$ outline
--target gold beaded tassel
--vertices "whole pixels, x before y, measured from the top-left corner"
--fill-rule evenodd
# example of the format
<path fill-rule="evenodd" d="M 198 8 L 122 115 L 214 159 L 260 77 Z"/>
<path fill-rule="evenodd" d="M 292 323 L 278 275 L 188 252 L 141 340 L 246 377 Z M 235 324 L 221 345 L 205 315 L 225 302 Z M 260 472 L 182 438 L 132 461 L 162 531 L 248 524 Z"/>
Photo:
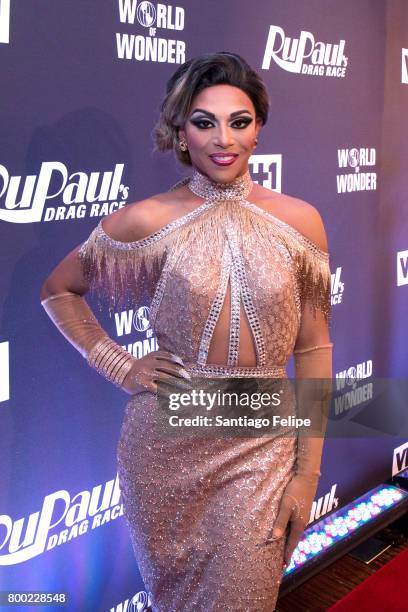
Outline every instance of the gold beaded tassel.
<path fill-rule="evenodd" d="M 116 309 L 134 307 L 139 295 L 147 288 L 147 279 L 157 276 L 161 260 L 165 255 L 166 239 L 154 242 L 148 245 L 135 247 L 111 239 L 102 231 L 100 222 L 94 229 L 81 247 L 78 253 L 84 276 L 89 286 L 90 294 L 97 296 L 97 302 L 100 312 L 104 308 L 107 302 L 110 314 Z"/>
<path fill-rule="evenodd" d="M 300 251 L 295 258 L 296 271 L 302 306 L 306 303 L 310 304 L 313 309 L 314 314 L 317 309 L 321 310 L 327 322 L 331 320 L 331 274 L 328 261 L 325 261 L 311 253 L 307 253 Z"/>
<path fill-rule="evenodd" d="M 143 288 L 154 289 L 160 276 L 164 263 L 172 253 L 195 252 L 205 253 L 208 260 L 218 260 L 225 238 L 223 230 L 225 211 L 222 207 L 208 212 L 215 207 L 215 203 L 209 203 L 194 217 L 185 224 L 182 218 L 176 220 L 153 235 L 139 241 L 137 245 L 133 243 L 121 243 L 108 237 L 101 228 L 101 221 L 81 247 L 78 254 L 81 263 L 84 276 L 88 283 L 90 294 L 97 294 L 99 310 L 102 310 L 107 301 L 110 313 L 116 309 L 134 305 Z M 212 248 L 208 249 L 210 243 Z"/>

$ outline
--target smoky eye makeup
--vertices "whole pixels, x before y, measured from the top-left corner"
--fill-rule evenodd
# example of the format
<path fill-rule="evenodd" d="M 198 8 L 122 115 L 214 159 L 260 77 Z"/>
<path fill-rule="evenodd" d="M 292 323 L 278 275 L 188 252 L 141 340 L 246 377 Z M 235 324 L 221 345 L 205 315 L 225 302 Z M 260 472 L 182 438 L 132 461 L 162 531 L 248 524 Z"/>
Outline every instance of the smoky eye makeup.
<path fill-rule="evenodd" d="M 241 123 L 241 128 L 239 129 L 242 129 L 248 126 L 253 121 L 252 117 L 246 116 L 242 116 L 244 117 L 239 117 L 235 118 L 232 122 L 232 124 L 239 123 Z"/>
<path fill-rule="evenodd" d="M 214 120 L 209 118 L 206 116 L 197 116 L 195 115 L 189 119 L 190 123 L 197 127 L 201 129 L 207 129 L 214 126 Z M 232 127 L 239 129 L 243 129 L 247 127 L 253 121 L 252 117 L 244 115 L 245 116 L 237 117 L 231 119 L 231 123 Z"/>
<path fill-rule="evenodd" d="M 204 129 L 214 126 L 214 122 L 207 117 L 203 116 L 201 117 L 197 116 L 194 116 L 194 118 L 190 118 L 190 123 L 199 128 Z"/>

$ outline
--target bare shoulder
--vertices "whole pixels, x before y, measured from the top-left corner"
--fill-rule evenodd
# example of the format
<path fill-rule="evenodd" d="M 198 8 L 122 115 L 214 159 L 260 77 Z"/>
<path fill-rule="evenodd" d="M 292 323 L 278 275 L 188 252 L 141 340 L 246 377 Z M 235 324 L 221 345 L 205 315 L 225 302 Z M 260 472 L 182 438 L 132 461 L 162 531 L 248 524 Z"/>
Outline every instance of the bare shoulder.
<path fill-rule="evenodd" d="M 316 207 L 308 202 L 299 198 L 282 193 L 275 192 L 262 187 L 253 192 L 254 197 L 250 198 L 258 205 L 291 226 L 301 234 L 310 240 L 323 251 L 328 251 L 328 245 L 326 232 L 322 218 Z"/>
<path fill-rule="evenodd" d="M 112 213 L 103 219 L 102 226 L 107 235 L 113 239 L 123 242 L 131 242 L 139 240 L 154 233 L 177 217 L 179 212 L 182 207 L 182 200 L 181 193 L 173 192 L 166 192 L 153 195 L 145 199 L 133 202 L 118 210 Z"/>

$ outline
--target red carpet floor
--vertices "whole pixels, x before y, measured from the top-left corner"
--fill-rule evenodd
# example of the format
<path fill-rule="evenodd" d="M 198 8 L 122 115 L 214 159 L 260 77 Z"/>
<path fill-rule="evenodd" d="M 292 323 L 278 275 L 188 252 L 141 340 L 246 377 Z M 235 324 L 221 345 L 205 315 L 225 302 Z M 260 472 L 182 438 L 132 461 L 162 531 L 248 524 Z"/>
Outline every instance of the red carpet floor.
<path fill-rule="evenodd" d="M 408 548 L 401 553 L 351 591 L 351 592 L 327 610 L 329 612 L 383 612 L 388 609 L 394 612 L 408 612 Z"/>

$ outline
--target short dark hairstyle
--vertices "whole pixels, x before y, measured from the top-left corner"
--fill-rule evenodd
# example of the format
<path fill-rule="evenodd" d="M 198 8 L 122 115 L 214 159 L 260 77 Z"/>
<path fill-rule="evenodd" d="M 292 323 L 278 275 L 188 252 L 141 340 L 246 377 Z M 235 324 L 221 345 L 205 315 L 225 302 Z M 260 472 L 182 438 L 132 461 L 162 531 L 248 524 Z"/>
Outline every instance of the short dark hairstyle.
<path fill-rule="evenodd" d="M 239 55 L 231 52 L 218 52 L 216 53 L 208 53 L 191 59 L 184 63 L 178 68 L 167 82 L 166 95 L 161 104 L 161 111 L 159 119 L 153 131 L 153 136 L 157 150 L 164 151 L 173 149 L 181 162 L 186 165 L 191 165 L 191 159 L 188 151 L 182 151 L 178 145 L 178 129 L 183 126 L 188 114 L 193 98 L 202 90 L 213 85 L 226 84 L 237 87 L 246 93 L 253 103 L 256 113 L 256 117 L 260 119 L 263 126 L 267 122 L 269 106 L 268 94 L 264 82 L 255 70 Z"/>

